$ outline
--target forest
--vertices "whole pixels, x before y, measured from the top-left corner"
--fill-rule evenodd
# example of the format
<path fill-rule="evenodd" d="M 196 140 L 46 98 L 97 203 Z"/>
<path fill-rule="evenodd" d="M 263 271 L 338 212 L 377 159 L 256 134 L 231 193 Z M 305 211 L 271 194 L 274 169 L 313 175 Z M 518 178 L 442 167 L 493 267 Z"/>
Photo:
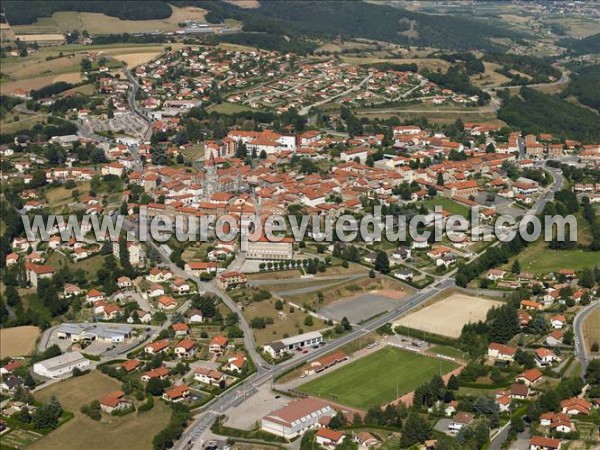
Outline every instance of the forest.
<path fill-rule="evenodd" d="M 471 95 L 475 95 L 479 96 L 479 104 L 482 105 L 486 104 L 490 99 L 490 95 L 489 94 L 474 86 L 471 82 L 466 67 L 456 64 L 448 69 L 447 73 L 433 72 L 427 69 L 422 70 L 422 75 L 433 82 L 444 88 L 450 89 L 456 92 L 471 96 Z"/>
<path fill-rule="evenodd" d="M 572 67 L 571 82 L 563 92 L 561 96 L 565 97 L 571 95 L 575 96 L 580 103 L 600 111 L 600 64 L 591 65 Z"/>
<path fill-rule="evenodd" d="M 584 143 L 591 143 L 600 141 L 600 116 L 585 108 L 571 104 L 554 95 L 542 93 L 524 86 L 520 91 L 520 96 L 510 96 L 506 90 L 500 94 L 504 100 L 498 112 L 498 118 L 504 121 L 510 125 L 523 131 L 524 134 L 533 133 L 541 133 L 551 129 L 554 134 L 562 138 L 578 140 Z"/>
<path fill-rule="evenodd" d="M 582 39 L 578 39 L 570 38 L 561 40 L 558 44 L 569 49 L 572 54 L 577 55 L 582 55 L 592 53 L 596 53 L 600 52 L 600 32 Z"/>

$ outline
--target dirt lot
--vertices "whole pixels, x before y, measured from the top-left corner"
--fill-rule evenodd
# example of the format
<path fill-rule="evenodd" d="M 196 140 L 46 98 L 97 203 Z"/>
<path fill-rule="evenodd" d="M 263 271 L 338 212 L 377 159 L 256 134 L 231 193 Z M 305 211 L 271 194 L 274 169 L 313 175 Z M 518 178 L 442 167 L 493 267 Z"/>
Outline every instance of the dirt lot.
<path fill-rule="evenodd" d="M 470 322 L 476 322 L 485 318 L 488 310 L 495 306 L 500 306 L 502 302 L 460 294 L 452 294 L 450 297 L 435 303 L 400 319 L 394 325 L 400 325 L 424 331 L 454 338 L 459 336 L 464 325 Z"/>
<path fill-rule="evenodd" d="M 591 347 L 594 342 L 600 344 L 600 328 L 597 323 L 600 323 L 600 308 L 596 308 L 587 318 L 583 326 L 583 330 L 585 342 L 588 351 L 591 351 Z M 598 355 L 598 353 L 595 354 Z"/>
<path fill-rule="evenodd" d="M 4 358 L 10 356 L 22 356 L 27 355 L 34 350 L 36 341 L 41 332 L 37 326 L 22 326 L 20 327 L 1 329 L 0 332 L 0 358 Z"/>
<path fill-rule="evenodd" d="M 80 412 L 81 405 L 92 401 L 112 391 L 119 389 L 121 383 L 104 375 L 97 371 L 93 371 L 89 374 L 57 383 L 36 393 L 36 399 L 47 401 L 53 394 L 60 401 L 64 408 L 74 413 L 75 417 L 65 424 L 28 448 L 35 450 L 39 449 L 58 448 L 67 450 L 84 448 L 102 450 L 108 447 L 127 449 L 144 449 L 151 448 L 154 435 L 168 422 L 170 415 L 169 408 L 157 400 L 153 409 L 141 414 L 134 413 L 121 417 L 103 415 L 103 421 L 97 422 L 92 420 Z"/>

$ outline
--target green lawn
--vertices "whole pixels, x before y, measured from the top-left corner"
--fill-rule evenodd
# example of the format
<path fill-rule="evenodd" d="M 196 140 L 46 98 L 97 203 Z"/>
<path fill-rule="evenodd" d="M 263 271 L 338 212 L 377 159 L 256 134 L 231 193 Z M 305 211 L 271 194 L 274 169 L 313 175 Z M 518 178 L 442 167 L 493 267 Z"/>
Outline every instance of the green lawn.
<path fill-rule="evenodd" d="M 208 109 L 208 112 L 217 112 L 223 114 L 234 114 L 239 112 L 254 111 L 256 109 L 240 104 L 224 102 Z"/>
<path fill-rule="evenodd" d="M 433 212 L 434 210 L 434 206 L 438 205 L 451 214 L 456 215 L 460 215 L 466 218 L 468 214 L 469 209 L 467 207 L 447 198 L 443 197 L 436 196 L 423 202 L 426 208 Z"/>
<path fill-rule="evenodd" d="M 428 353 L 434 354 L 438 354 L 459 359 L 464 358 L 464 352 L 452 347 L 444 345 L 436 345 L 428 350 Z"/>
<path fill-rule="evenodd" d="M 521 267 L 522 272 L 545 273 L 565 268 L 565 269 L 580 270 L 587 267 L 592 267 L 599 265 L 600 257 L 600 252 L 587 252 L 579 250 L 549 250 L 546 243 L 542 240 L 531 244 L 522 252 L 517 256 Z M 502 267 L 510 270 L 514 258 L 511 258 L 508 264 Z"/>
<path fill-rule="evenodd" d="M 400 396 L 412 391 L 417 387 L 439 373 L 444 374 L 459 366 L 450 361 L 433 358 L 388 346 L 378 351 L 307 383 L 298 388 L 302 392 L 335 401 L 348 406 L 363 409 L 367 409 L 374 405 L 381 405 L 394 400 L 398 394 Z"/>

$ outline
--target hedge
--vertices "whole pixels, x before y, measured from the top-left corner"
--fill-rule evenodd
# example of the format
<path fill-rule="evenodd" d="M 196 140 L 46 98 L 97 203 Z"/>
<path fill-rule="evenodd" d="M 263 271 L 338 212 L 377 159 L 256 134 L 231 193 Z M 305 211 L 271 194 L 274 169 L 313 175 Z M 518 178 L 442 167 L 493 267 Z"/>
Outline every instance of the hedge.
<path fill-rule="evenodd" d="M 431 342 L 435 344 L 443 345 L 456 346 L 457 343 L 455 339 L 450 338 L 436 334 L 403 326 L 399 325 L 394 328 L 394 330 L 397 334 L 408 335 L 415 338 Z"/>

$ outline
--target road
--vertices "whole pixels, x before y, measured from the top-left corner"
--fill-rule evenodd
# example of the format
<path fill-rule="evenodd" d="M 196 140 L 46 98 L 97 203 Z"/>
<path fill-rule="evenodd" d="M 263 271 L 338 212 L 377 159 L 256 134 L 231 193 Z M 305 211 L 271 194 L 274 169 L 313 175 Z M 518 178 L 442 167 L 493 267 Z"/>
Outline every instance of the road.
<path fill-rule="evenodd" d="M 600 302 L 597 301 L 588 305 L 578 312 L 573 321 L 573 326 L 575 337 L 575 351 L 576 357 L 581 366 L 581 375 L 583 378 L 586 372 L 589 360 L 590 360 L 584 338 L 583 327 L 585 320 L 591 313 L 600 307 Z"/>
<path fill-rule="evenodd" d="M 136 100 L 137 93 L 140 87 L 136 78 L 127 68 L 124 68 L 123 71 L 126 77 L 130 82 L 132 86 L 132 89 L 128 91 L 128 100 L 129 106 L 132 112 L 142 119 L 147 125 L 146 131 L 142 137 L 141 142 L 147 142 L 150 140 L 152 133 L 152 123 L 144 113 L 138 108 Z"/>

